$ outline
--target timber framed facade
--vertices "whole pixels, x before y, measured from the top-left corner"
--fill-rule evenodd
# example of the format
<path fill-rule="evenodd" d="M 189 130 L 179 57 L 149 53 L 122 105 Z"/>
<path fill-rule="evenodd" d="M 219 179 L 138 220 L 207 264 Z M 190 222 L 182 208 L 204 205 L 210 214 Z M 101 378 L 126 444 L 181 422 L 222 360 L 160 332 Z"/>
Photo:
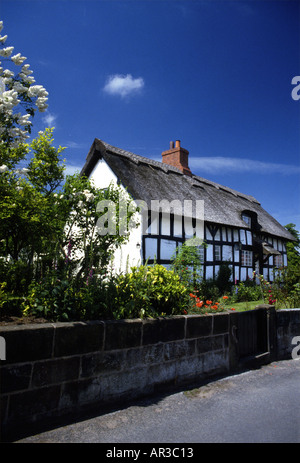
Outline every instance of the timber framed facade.
<path fill-rule="evenodd" d="M 106 188 L 111 181 L 123 187 L 135 201 L 143 201 L 149 206 L 143 224 L 131 240 L 126 249 L 127 255 L 122 257 L 123 261 L 129 260 L 129 264 L 156 262 L 168 267 L 178 247 L 197 232 L 197 217 L 193 210 L 181 214 L 175 209 L 165 211 L 163 201 L 168 203 L 189 201 L 193 202 L 202 201 L 204 205 L 202 225 L 202 236 L 206 245 L 200 248 L 203 261 L 203 279 L 216 278 L 222 262 L 227 262 L 231 268 L 233 282 L 243 281 L 253 277 L 253 270 L 262 275 L 270 282 L 276 269 L 287 265 L 286 242 L 295 238 L 267 212 L 255 198 L 193 174 L 188 167 L 188 151 L 182 148 L 179 141 L 170 144 L 170 149 L 162 153 L 162 162 L 155 161 L 112 146 L 95 138 L 81 173 L 93 179 L 97 187 Z M 162 201 L 159 208 L 153 211 L 152 203 Z"/>

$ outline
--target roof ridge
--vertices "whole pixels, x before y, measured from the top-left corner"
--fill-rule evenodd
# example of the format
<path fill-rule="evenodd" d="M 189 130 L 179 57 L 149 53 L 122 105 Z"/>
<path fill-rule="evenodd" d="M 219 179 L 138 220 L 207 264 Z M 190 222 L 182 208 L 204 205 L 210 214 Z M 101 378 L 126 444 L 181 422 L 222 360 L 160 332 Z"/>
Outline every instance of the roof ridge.
<path fill-rule="evenodd" d="M 136 154 L 127 150 L 122 149 L 114 146 L 102 140 L 98 139 L 105 147 L 107 149 L 115 153 L 126 157 L 130 159 L 137 164 L 142 163 L 157 167 L 166 172 L 170 171 L 181 175 L 185 177 L 188 181 L 197 186 L 197 183 L 193 182 L 195 181 L 209 185 L 217 189 L 221 189 L 226 192 L 230 193 L 237 197 L 240 197 L 254 203 L 261 204 L 256 198 L 251 195 L 245 194 L 231 188 L 210 180 L 204 178 L 194 174 L 192 174 L 192 177 L 184 176 L 183 172 L 179 169 L 173 166 L 171 166 L 160 161 L 157 161 L 147 157 Z M 199 185 L 200 187 L 203 185 Z"/>
<path fill-rule="evenodd" d="M 169 171 L 173 171 L 180 174 L 180 175 L 184 175 L 182 171 L 179 169 L 175 167 L 147 157 L 136 154 L 127 150 L 124 150 L 109 144 L 101 140 L 99 140 L 106 148 L 118 154 L 125 156 L 130 159 L 137 164 L 142 163 L 148 164 L 156 167 L 161 169 L 166 172 Z"/>
<path fill-rule="evenodd" d="M 218 183 L 193 174 L 192 178 L 194 178 L 203 183 L 207 184 L 216 188 L 216 189 L 220 189 L 224 191 L 228 192 L 234 195 L 248 200 L 255 203 L 260 204 L 258 200 L 254 197 L 252 195 L 248 195 L 240 192 L 236 190 Z"/>

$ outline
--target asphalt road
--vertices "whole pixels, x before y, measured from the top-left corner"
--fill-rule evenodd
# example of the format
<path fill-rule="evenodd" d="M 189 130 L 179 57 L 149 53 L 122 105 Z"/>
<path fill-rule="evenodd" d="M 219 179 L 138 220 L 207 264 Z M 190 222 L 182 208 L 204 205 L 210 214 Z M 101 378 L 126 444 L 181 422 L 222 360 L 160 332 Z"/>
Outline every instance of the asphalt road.
<path fill-rule="evenodd" d="M 18 443 L 135 443 L 169 443 L 173 444 L 196 443 L 300 443 L 300 359 L 294 360 L 275 362 L 262 368 L 211 382 L 196 389 L 181 392 L 162 397 L 141 400 L 132 405 L 120 410 L 22 439 Z"/>

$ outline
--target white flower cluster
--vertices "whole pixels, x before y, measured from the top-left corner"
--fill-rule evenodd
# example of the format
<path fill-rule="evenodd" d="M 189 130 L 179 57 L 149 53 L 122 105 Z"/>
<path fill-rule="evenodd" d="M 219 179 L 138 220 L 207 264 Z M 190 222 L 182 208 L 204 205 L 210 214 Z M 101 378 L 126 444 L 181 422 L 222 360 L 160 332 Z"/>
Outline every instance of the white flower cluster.
<path fill-rule="evenodd" d="M 12 171 L 10 171 L 18 175 L 26 175 L 29 171 L 29 169 L 24 167 L 25 168 L 18 168 Z M 0 166 L 0 173 L 3 173 L 9 170 L 8 166 L 7 166 L 3 164 L 3 165 Z"/>
<path fill-rule="evenodd" d="M 88 190 L 85 190 L 82 192 L 85 198 L 85 200 L 89 202 L 89 201 L 93 201 L 95 198 L 94 194 L 92 193 Z"/>
<path fill-rule="evenodd" d="M 18 53 L 12 56 L 14 48 L 13 46 L 3 47 L 3 46 L 7 39 L 7 35 L 3 36 L 0 35 L 0 47 L 2 46 L 0 50 L 0 57 L 7 59 L 16 66 L 22 66 L 20 70 L 16 75 L 11 69 L 3 69 L 1 60 L 0 63 L 0 143 L 9 142 L 11 146 L 15 146 L 25 141 L 29 136 L 31 123 L 30 118 L 33 116 L 35 111 L 44 112 L 47 108 L 48 93 L 42 85 L 33 85 L 35 81 L 29 64 L 23 64 L 27 58 Z M 15 108 L 20 104 L 25 108 L 25 115 L 20 112 L 15 113 Z M 0 34 L 3 28 L 3 21 L 0 21 Z"/>

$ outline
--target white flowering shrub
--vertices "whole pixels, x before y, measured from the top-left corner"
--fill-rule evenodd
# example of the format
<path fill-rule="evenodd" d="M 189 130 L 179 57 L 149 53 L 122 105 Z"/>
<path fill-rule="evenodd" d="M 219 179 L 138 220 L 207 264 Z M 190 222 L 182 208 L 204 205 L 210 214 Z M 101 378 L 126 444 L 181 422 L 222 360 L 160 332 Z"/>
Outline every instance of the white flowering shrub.
<path fill-rule="evenodd" d="M 35 85 L 35 80 L 29 64 L 25 64 L 26 58 L 19 53 L 13 54 L 14 50 L 14 46 L 6 46 L 7 39 L 7 35 L 0 35 L 0 134 L 0 146 L 1 150 L 15 148 L 26 141 L 31 132 L 32 118 L 37 110 L 41 112 L 45 111 L 47 108 L 48 93 L 42 85 Z M 3 21 L 0 21 L 0 33 L 2 32 L 3 26 Z"/>
<path fill-rule="evenodd" d="M 61 159 L 62 147 L 53 147 L 52 129 L 48 128 L 39 132 L 35 139 L 27 141 L 30 137 L 32 121 L 36 111 L 44 112 L 47 107 L 48 92 L 40 85 L 36 85 L 29 64 L 25 64 L 26 58 L 19 53 L 13 55 L 14 47 L 6 46 L 7 36 L 0 35 L 0 239 L 0 308 L 10 314 L 20 315 L 20 309 L 24 310 L 24 314 L 39 314 L 56 319 L 82 318 L 92 313 L 86 308 L 100 305 L 94 296 L 95 291 L 99 293 L 99 281 L 104 279 L 109 261 L 115 249 L 128 240 L 129 234 L 123 234 L 124 224 L 134 226 L 130 205 L 132 201 L 128 196 L 121 202 L 119 189 L 111 186 L 105 191 L 99 190 L 86 178 L 78 175 L 64 177 L 65 166 Z M 97 208 L 102 201 L 116 204 L 114 217 L 116 225 L 114 233 L 102 233 L 106 223 L 106 210 Z M 123 209 L 124 202 L 128 212 L 124 216 Z M 102 217 L 103 227 L 99 227 L 98 222 Z M 0 34 L 4 23 L 0 21 Z"/>

